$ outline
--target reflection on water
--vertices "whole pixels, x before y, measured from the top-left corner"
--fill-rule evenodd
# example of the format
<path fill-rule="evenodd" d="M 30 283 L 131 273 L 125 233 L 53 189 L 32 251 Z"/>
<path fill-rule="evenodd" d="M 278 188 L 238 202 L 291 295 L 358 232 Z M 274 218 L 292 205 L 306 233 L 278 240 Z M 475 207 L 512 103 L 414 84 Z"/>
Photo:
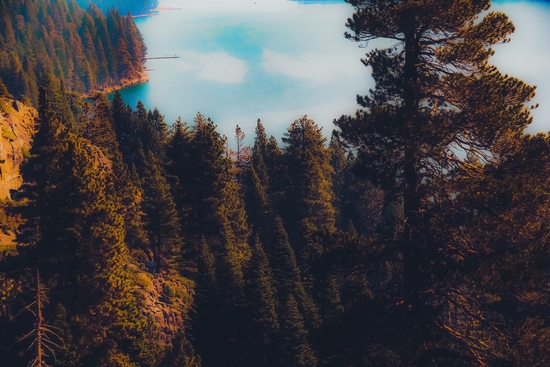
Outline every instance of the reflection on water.
<path fill-rule="evenodd" d="M 353 7 L 338 0 L 331 0 L 326 4 L 312 4 L 307 0 L 290 1 L 280 0 L 234 0 L 225 2 L 214 0 L 161 0 L 161 7 L 182 9 L 169 11 L 160 11 L 157 16 L 135 19 L 147 43 L 149 56 L 179 55 L 180 59 L 148 60 L 147 65 L 151 82 L 126 88 L 122 93 L 126 102 L 134 106 L 141 99 L 147 108 L 158 107 L 170 124 L 179 116 L 190 123 L 197 111 L 213 118 L 224 135 L 232 136 L 235 125 L 239 124 L 249 136 L 253 136 L 253 129 L 257 118 L 262 118 L 268 133 L 280 137 L 293 120 L 305 114 L 323 126 L 327 135 L 332 131 L 332 120 L 343 114 L 353 114 L 356 109 L 355 95 L 367 93 L 372 84 L 368 69 L 359 61 L 366 51 L 344 37 L 346 19 L 353 13 Z M 550 83 L 550 47 L 546 37 L 550 32 L 550 5 L 542 3 L 500 1 L 493 5 L 494 10 L 501 10 L 508 14 L 516 25 L 517 30 L 509 44 L 495 46 L 496 54 L 492 59 L 504 72 L 521 78 L 529 83 L 538 85 L 536 101 L 542 106 L 534 112 L 535 122 L 528 131 L 547 131 L 550 127 Z"/>

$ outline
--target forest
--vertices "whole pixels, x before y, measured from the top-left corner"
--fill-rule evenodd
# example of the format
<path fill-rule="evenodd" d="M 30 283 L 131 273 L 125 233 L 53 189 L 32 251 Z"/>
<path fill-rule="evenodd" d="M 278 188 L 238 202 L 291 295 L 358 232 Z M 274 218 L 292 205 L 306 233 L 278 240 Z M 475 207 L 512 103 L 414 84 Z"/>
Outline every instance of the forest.
<path fill-rule="evenodd" d="M 32 145 L 21 166 L 23 185 L 0 205 L 0 231 L 15 233 L 16 250 L 0 254 L 0 366 L 124 367 L 353 367 L 368 366 L 529 367 L 550 365 L 550 195 L 550 135 L 525 135 L 524 130 L 531 122 L 535 88 L 489 64 L 494 45 L 507 42 L 515 27 L 504 13 L 488 12 L 490 0 L 413 1 L 409 0 L 348 0 L 354 10 L 347 22 L 346 38 L 359 43 L 381 38 L 393 41 L 390 47 L 370 50 L 362 61 L 371 71 L 376 85 L 367 95 L 357 96 L 357 114 L 337 117 L 330 139 L 307 115 L 296 118 L 281 138 L 267 135 L 261 120 L 249 136 L 237 125 L 234 137 L 221 136 L 212 120 L 198 112 L 193 122 L 166 122 L 160 110 L 127 105 L 117 91 L 111 102 L 103 92 L 85 96 L 95 85 L 79 86 L 77 74 L 63 69 L 61 59 L 73 60 L 67 53 L 28 48 L 35 33 L 13 32 L 4 24 L 1 52 L 10 44 L 9 60 L 31 54 L 18 74 L 1 73 L 0 101 L 16 97 L 39 111 Z M 105 29 L 106 43 L 132 45 L 117 55 L 142 66 L 145 49 L 130 19 L 110 10 L 106 20 L 93 5 L 85 13 L 73 2 L 63 6 L 60 1 L 6 0 L 24 7 L 1 5 L 4 19 L 16 19 L 30 9 L 43 21 L 63 10 L 68 40 L 75 40 L 79 29 Z M 27 75 L 29 90 L 4 76 Z M 52 29 L 48 36 L 62 37 Z"/>
<path fill-rule="evenodd" d="M 86 11 L 80 8 L 75 1 L 55 0 L 1 0 L 0 8 L 0 79 L 14 97 L 37 107 L 39 96 L 39 86 L 43 84 L 45 75 L 52 74 L 63 83 L 62 89 L 79 94 L 95 91 L 102 91 L 107 88 L 140 80 L 144 77 L 144 63 L 146 52 L 146 47 L 139 31 L 130 17 L 121 17 L 116 9 L 112 9 L 104 14 L 96 5 L 90 4 Z"/>

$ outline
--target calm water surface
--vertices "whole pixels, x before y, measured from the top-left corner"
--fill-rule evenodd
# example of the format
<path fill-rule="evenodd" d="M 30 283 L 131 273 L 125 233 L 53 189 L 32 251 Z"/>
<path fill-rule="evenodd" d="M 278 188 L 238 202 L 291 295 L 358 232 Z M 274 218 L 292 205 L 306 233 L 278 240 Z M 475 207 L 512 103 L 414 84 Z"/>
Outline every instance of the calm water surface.
<path fill-rule="evenodd" d="M 373 84 L 368 71 L 359 61 L 367 50 L 344 38 L 345 22 L 354 10 L 350 5 L 333 0 L 328 4 L 315 4 L 282 0 L 161 0 L 161 7 L 178 9 L 161 11 L 155 16 L 136 19 L 136 23 L 143 34 L 150 57 L 176 54 L 181 58 L 147 61 L 150 82 L 127 88 L 121 92 L 126 102 L 134 106 L 141 99 L 147 108 L 158 107 L 170 124 L 179 116 L 190 124 L 198 111 L 213 119 L 223 134 L 233 136 L 235 125 L 239 124 L 250 137 L 251 142 L 256 119 L 261 118 L 268 133 L 280 137 L 294 119 L 306 114 L 324 128 L 326 135 L 333 129 L 332 120 L 343 114 L 353 114 L 357 107 L 355 101 L 356 94 L 366 94 Z M 541 2 L 499 1 L 492 7 L 508 14 L 518 28 L 510 43 L 496 47 L 496 54 L 492 59 L 503 71 L 538 86 L 536 101 L 542 106 L 534 112 L 535 121 L 528 132 L 545 131 L 550 130 L 550 42 L 547 37 L 550 32 L 550 4 Z"/>

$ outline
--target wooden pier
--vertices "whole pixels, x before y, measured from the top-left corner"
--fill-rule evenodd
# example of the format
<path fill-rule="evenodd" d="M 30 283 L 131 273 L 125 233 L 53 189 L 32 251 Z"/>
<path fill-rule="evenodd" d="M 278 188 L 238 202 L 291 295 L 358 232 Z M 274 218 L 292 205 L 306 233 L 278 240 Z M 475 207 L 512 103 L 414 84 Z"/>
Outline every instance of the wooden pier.
<path fill-rule="evenodd" d="M 177 55 L 173 55 L 175 56 L 164 56 L 152 57 L 148 57 L 144 58 L 147 60 L 160 59 L 174 59 L 181 58 Z"/>

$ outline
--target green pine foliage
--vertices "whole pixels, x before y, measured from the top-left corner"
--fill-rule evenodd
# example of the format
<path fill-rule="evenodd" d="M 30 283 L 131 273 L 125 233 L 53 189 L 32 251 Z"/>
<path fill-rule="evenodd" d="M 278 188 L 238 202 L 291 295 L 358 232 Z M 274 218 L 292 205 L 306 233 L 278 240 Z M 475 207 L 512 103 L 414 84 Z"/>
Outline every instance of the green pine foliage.
<path fill-rule="evenodd" d="M 112 172 L 103 165 L 101 152 L 87 141 L 67 132 L 50 108 L 47 90 L 42 93 L 41 125 L 31 152 L 31 157 L 25 166 L 24 174 L 30 179 L 40 173 L 39 180 L 32 180 L 23 193 L 29 201 L 21 213 L 29 219 L 21 229 L 19 240 L 30 248 L 25 255 L 31 263 L 41 268 L 49 288 L 52 304 L 62 304 L 66 321 L 71 320 L 70 332 L 65 328 L 67 349 L 63 353 L 66 358 L 73 358 L 76 354 L 81 361 L 98 365 L 116 365 L 117 361 L 125 361 L 123 365 L 131 366 L 143 357 L 134 350 L 141 348 L 146 351 L 148 342 L 145 338 L 146 319 L 139 313 L 135 293 L 135 286 L 129 264 L 129 252 L 124 242 L 124 221 L 119 209 L 121 204 L 113 189 L 114 184 Z M 61 315 L 58 320 L 63 324 Z"/>
<path fill-rule="evenodd" d="M 166 159 L 165 166 L 167 174 L 171 182 L 171 187 L 177 209 L 181 219 L 188 216 L 188 203 L 186 203 L 186 191 L 182 187 L 182 182 L 186 182 L 186 172 L 188 162 L 186 158 L 189 153 L 189 146 L 192 136 L 189 127 L 178 119 L 171 128 L 166 148 Z"/>
<path fill-rule="evenodd" d="M 144 214 L 143 221 L 145 230 L 149 236 L 149 244 L 154 254 L 155 272 L 159 273 L 165 269 L 165 263 L 177 264 L 176 260 L 182 249 L 182 245 L 180 221 L 178 215 L 175 204 L 172 197 L 169 186 L 165 178 L 162 174 L 159 162 L 150 150 L 146 160 L 147 165 L 142 185 L 143 191 L 143 198 L 142 209 Z"/>
<path fill-rule="evenodd" d="M 274 276 L 274 282 L 277 288 L 279 297 L 279 304 L 283 305 L 288 295 L 292 295 L 298 304 L 299 309 L 304 318 L 307 329 L 315 329 L 320 323 L 317 307 L 310 295 L 306 292 L 304 287 L 294 251 L 291 246 L 286 232 L 281 219 L 279 217 L 275 217 L 269 231 L 268 239 L 266 242 L 267 251 Z"/>
<path fill-rule="evenodd" d="M 239 261 L 243 261 L 250 256 L 247 242 L 249 231 L 239 185 L 235 180 L 235 171 L 232 160 L 226 156 L 225 144 L 226 138 L 221 136 L 215 129 L 213 122 L 199 113 L 195 119 L 195 124 L 190 131 L 184 130 L 182 126 L 173 134 L 169 143 L 170 161 L 171 172 L 177 177 L 180 190 L 174 195 L 178 198 L 183 228 L 187 243 L 196 244 L 203 235 L 211 246 L 220 246 L 219 249 L 212 248 L 214 252 L 223 252 L 221 244 L 225 243 L 224 233 L 230 233 Z"/>
<path fill-rule="evenodd" d="M 297 303 L 292 295 L 288 295 L 287 301 L 284 304 L 281 314 L 281 333 L 282 337 L 281 352 L 281 365 L 296 367 L 313 367 L 317 366 L 318 361 L 308 341 L 308 334 L 304 327 L 304 321 L 298 309 Z"/>
<path fill-rule="evenodd" d="M 495 187 L 492 172 L 504 168 L 518 145 L 525 128 L 532 120 L 526 105 L 534 95 L 534 88 L 511 76 L 502 74 L 488 62 L 495 44 L 506 42 L 515 28 L 504 13 L 488 12 L 490 1 L 411 2 L 407 1 L 359 0 L 351 2 L 357 10 L 347 24 L 351 31 L 346 37 L 358 41 L 386 38 L 396 43 L 392 47 L 370 51 L 363 63 L 372 68 L 376 86 L 368 96 L 357 97 L 361 108 L 354 117 L 344 115 L 336 122 L 344 142 L 358 151 L 354 170 L 377 186 L 383 192 L 383 232 L 373 244 L 377 257 L 386 258 L 386 291 L 375 298 L 383 304 L 395 304 L 386 311 L 403 323 L 389 328 L 398 331 L 400 338 L 383 335 L 374 338 L 368 347 L 390 351 L 406 365 L 460 366 L 467 365 L 511 365 L 509 327 L 515 323 L 494 302 L 506 305 L 508 297 L 486 292 L 479 265 L 488 264 L 493 252 L 506 253 L 522 247 L 519 242 L 512 244 L 491 231 L 489 241 L 485 241 L 486 217 L 493 218 L 515 194 L 514 186 L 525 178 L 514 172 L 516 182 L 498 179 L 500 190 Z M 470 193 L 474 191 L 482 198 L 486 194 L 494 208 L 485 207 L 486 212 L 470 205 Z M 533 270 L 513 271 L 511 265 L 501 258 L 498 263 L 518 276 L 537 277 Z M 545 205 L 532 198 L 526 200 L 544 212 Z M 514 227 L 521 228 L 521 221 L 514 220 Z M 507 220 L 501 216 L 497 221 L 504 224 Z M 479 180 L 485 182 L 483 188 L 478 186 Z M 519 214 L 522 207 L 514 205 Z"/>
<path fill-rule="evenodd" d="M 221 304 L 222 300 L 219 297 L 219 289 L 218 280 L 216 276 L 215 259 L 204 237 L 201 239 L 197 259 L 197 272 L 194 305 L 194 311 L 192 317 L 192 324 L 193 334 L 197 351 L 201 356 L 204 366 L 214 366 L 222 362 L 218 353 L 219 350 L 224 341 L 219 329 L 221 322 Z"/>
<path fill-rule="evenodd" d="M 16 96 L 25 95 L 36 105 L 39 97 L 38 88 L 42 74 L 52 74 L 56 80 L 61 80 L 67 89 L 81 93 L 112 86 L 124 79 L 131 80 L 141 77 L 146 50 L 142 36 L 130 17 L 121 17 L 115 10 L 104 14 L 92 3 L 87 11 L 82 10 L 75 2 L 26 0 L 5 0 L 0 3 L 0 75 L 10 94 Z M 118 23 L 118 27 L 107 28 L 107 23 Z"/>
<path fill-rule="evenodd" d="M 171 349 L 164 358 L 159 367 L 201 367 L 201 361 L 200 357 L 196 354 L 192 345 L 190 341 L 186 337 L 184 333 L 179 333 L 172 342 Z"/>
<path fill-rule="evenodd" d="M 128 166 L 124 163 L 123 158 L 114 128 L 114 121 L 112 113 L 111 105 L 105 95 L 98 95 L 94 102 L 93 108 L 89 111 L 87 119 L 84 123 L 83 133 L 83 137 L 89 139 L 92 144 L 100 148 L 103 153 L 110 161 L 114 176 L 114 189 L 117 196 L 121 199 L 122 203 L 120 210 L 124 218 L 126 234 L 125 242 L 131 248 L 144 247 L 148 242 L 147 236 L 143 229 L 143 224 L 140 215 L 142 196 L 137 186 L 133 183 Z"/>
<path fill-rule="evenodd" d="M 268 259 L 258 236 L 256 235 L 248 270 L 245 291 L 246 306 L 249 311 L 249 317 L 251 318 L 250 327 L 247 344 L 248 355 L 247 359 L 249 364 L 255 366 L 277 366 L 277 348 L 279 337 L 279 324 L 277 311 L 278 305 L 273 276 Z"/>
<path fill-rule="evenodd" d="M 198 113 L 192 127 L 179 119 L 169 128 L 159 110 L 147 110 L 140 101 L 134 110 L 116 92 L 112 102 L 101 94 L 84 103 L 78 93 L 116 83 L 121 78 L 138 78 L 146 50 L 131 19 L 111 10 L 105 15 L 92 3 L 85 12 L 73 1 L 6 0 L 0 3 L 0 97 L 22 94 L 40 106 L 33 146 L 21 169 L 24 182 L 14 203 L 1 204 L 0 230 L 17 232 L 17 253 L 0 256 L 0 364 L 25 367 L 41 353 L 25 343 L 13 343 L 43 322 L 57 329 L 56 357 L 41 355 L 47 364 L 66 367 L 219 367 L 496 366 L 547 366 L 550 361 L 548 315 L 549 297 L 550 139 L 548 134 L 522 135 L 531 120 L 526 104 L 534 94 L 534 89 L 488 65 L 492 45 L 505 41 L 514 27 L 502 13 L 486 13 L 489 1 L 450 1 L 352 0 L 356 12 L 348 22 L 354 41 L 388 38 L 398 41 L 392 48 L 371 51 L 364 63 L 372 68 L 376 85 L 369 95 L 357 98 L 362 108 L 355 116 L 341 116 L 329 143 L 315 123 L 305 116 L 293 121 L 279 146 L 276 138 L 267 136 L 259 119 L 252 148 L 245 147 L 245 132 L 236 127 L 237 151 L 230 155 L 226 142 L 211 120 Z M 35 309 L 32 283 L 39 270 L 50 302 Z M 43 311 L 42 317 L 17 313 L 26 307 Z"/>
<path fill-rule="evenodd" d="M 5 98 L 12 99 L 13 97 L 8 91 L 8 90 L 5 84 L 3 83 L 1 79 L 0 80 L 0 98 Z"/>
<path fill-rule="evenodd" d="M 327 232 L 333 232 L 335 223 L 335 211 L 332 205 L 333 196 L 331 179 L 332 169 L 330 165 L 330 152 L 325 146 L 326 140 L 323 136 L 320 128 L 315 125 L 314 121 L 305 116 L 292 123 L 283 139 L 285 146 L 284 152 L 289 181 L 288 185 L 290 189 L 286 196 L 286 200 L 284 208 L 284 218 L 286 222 L 291 223 L 289 228 L 291 239 L 295 236 L 294 232 L 298 232 L 293 227 L 306 219 L 311 222 L 316 231 Z"/>

